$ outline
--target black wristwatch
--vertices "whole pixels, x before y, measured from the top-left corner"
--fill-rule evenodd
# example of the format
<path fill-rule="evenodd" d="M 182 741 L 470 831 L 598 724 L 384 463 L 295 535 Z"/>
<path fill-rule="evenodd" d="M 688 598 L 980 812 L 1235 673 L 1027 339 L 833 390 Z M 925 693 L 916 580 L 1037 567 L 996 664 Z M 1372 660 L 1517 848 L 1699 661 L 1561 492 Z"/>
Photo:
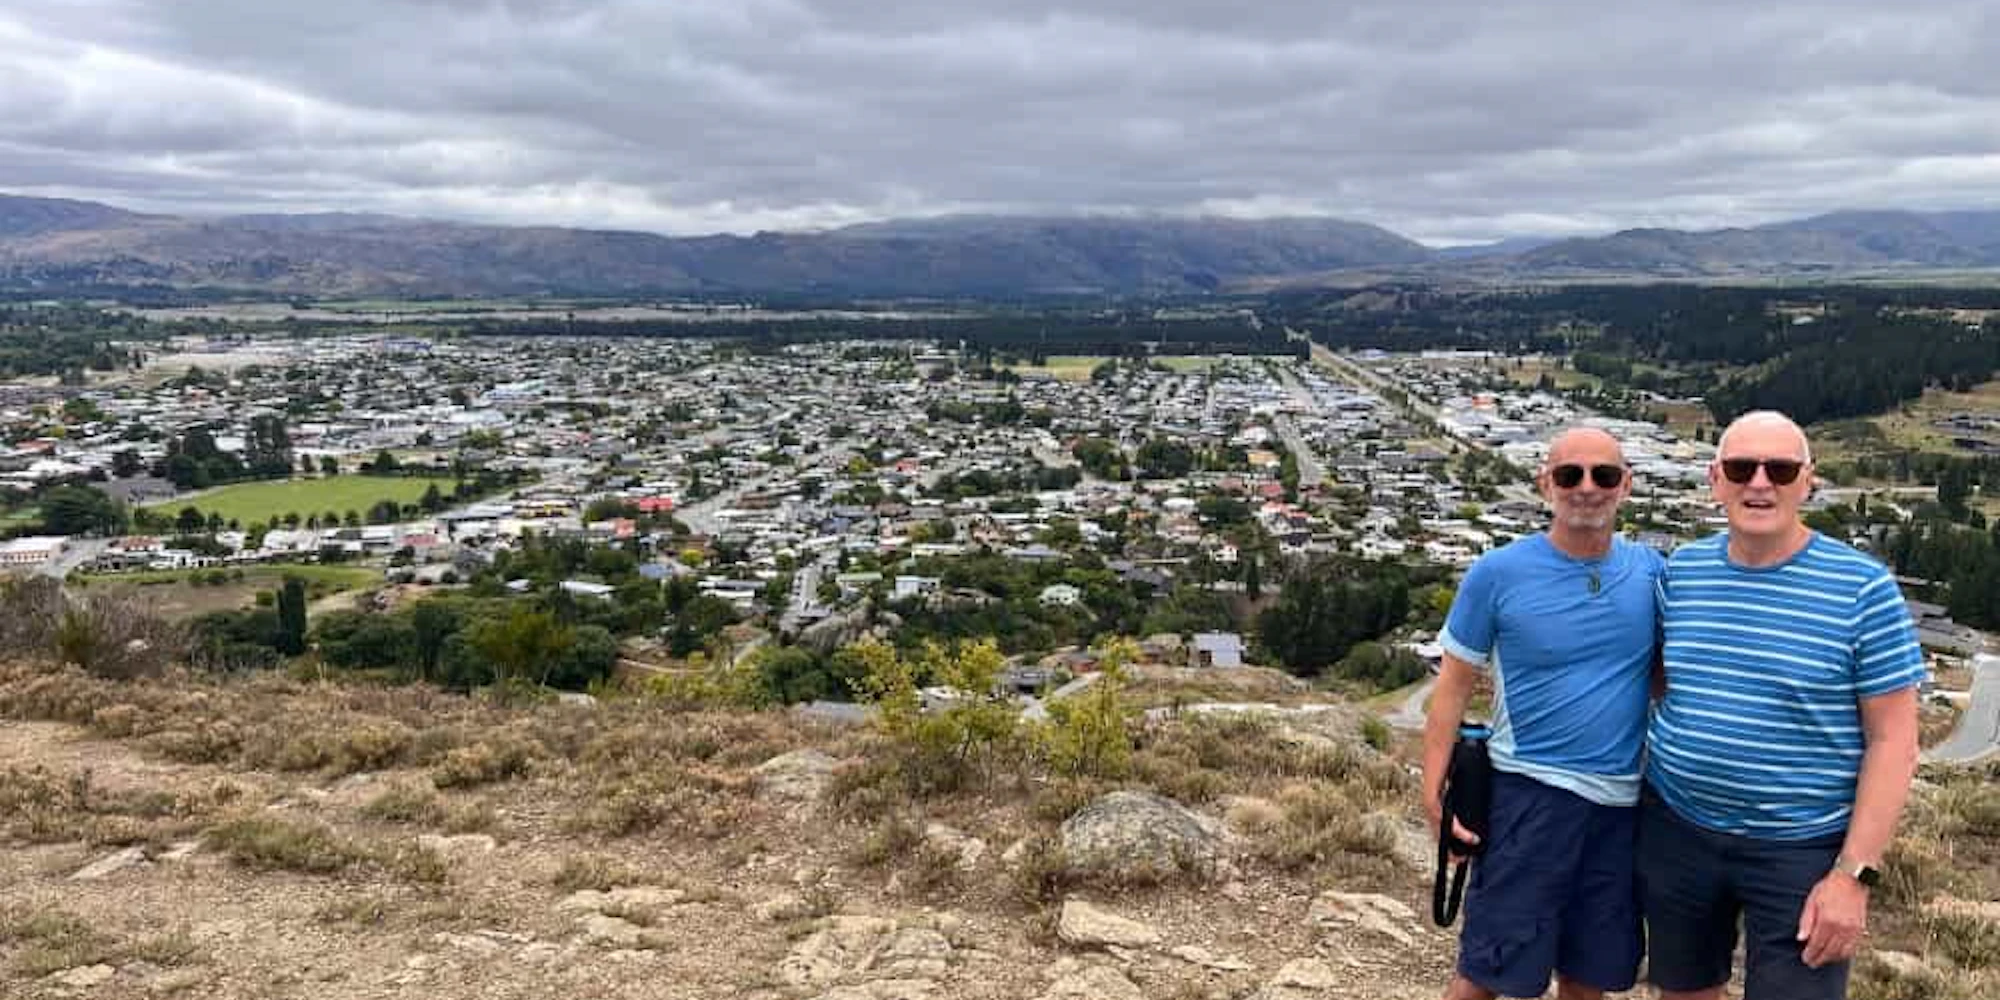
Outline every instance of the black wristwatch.
<path fill-rule="evenodd" d="M 1845 873 L 1852 877 L 1864 887 L 1873 889 L 1881 882 L 1881 871 L 1877 868 L 1863 863 L 1851 862 L 1844 855 L 1836 858 L 1833 870 Z"/>

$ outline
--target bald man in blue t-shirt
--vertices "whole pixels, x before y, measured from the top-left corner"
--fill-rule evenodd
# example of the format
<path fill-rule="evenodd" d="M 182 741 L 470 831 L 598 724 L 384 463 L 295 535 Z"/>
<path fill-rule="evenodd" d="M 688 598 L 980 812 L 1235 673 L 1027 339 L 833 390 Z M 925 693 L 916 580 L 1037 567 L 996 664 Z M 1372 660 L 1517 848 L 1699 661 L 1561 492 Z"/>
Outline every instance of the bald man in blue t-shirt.
<path fill-rule="evenodd" d="M 1425 727 L 1423 795 L 1434 829 L 1441 819 L 1441 791 L 1455 736 L 1478 675 L 1490 675 L 1494 689 L 1491 753 L 1495 774 L 1488 843 L 1473 864 L 1456 974 L 1445 1000 L 1492 1000 L 1495 996 L 1541 997 L 1554 974 L 1561 1000 L 1590 1000 L 1633 986 L 1643 949 L 1634 872 L 1641 757 L 1657 638 L 1657 583 L 1664 560 L 1655 552 L 1615 536 L 1618 507 L 1631 491 L 1631 477 L 1618 442 L 1605 431 L 1580 427 L 1555 438 L 1536 482 L 1553 513 L 1549 529 L 1486 554 L 1470 568 L 1459 588 L 1440 641 L 1446 651 Z"/>

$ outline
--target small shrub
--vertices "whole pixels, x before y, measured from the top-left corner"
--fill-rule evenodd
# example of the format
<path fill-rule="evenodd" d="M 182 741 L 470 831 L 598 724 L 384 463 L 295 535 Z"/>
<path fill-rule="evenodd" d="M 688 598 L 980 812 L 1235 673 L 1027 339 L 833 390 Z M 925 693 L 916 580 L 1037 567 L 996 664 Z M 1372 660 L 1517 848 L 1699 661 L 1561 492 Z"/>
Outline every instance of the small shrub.
<path fill-rule="evenodd" d="M 433 789 L 407 784 L 397 784 L 376 795 L 361 807 L 361 814 L 369 818 L 387 822 L 417 824 L 435 824 L 441 821 L 445 813 L 445 807 Z"/>
<path fill-rule="evenodd" d="M 238 864 L 258 870 L 282 870 L 321 874 L 340 874 L 359 869 L 373 869 L 414 882 L 441 883 L 448 877 L 448 867 L 442 856 L 413 842 L 372 845 L 349 840 L 324 825 L 257 815 L 232 821 L 209 830 L 207 842 Z"/>
<path fill-rule="evenodd" d="M 1848 995 L 1852 1000 L 1984 1000 L 1958 977 L 1949 977 L 1942 971 L 1928 967 L 1903 969 L 1871 953 L 1862 953 L 1853 964 Z"/>
<path fill-rule="evenodd" d="M 1076 882 L 1068 861 L 1057 840 L 1051 836 L 1042 836 L 1028 842 L 1018 863 L 1010 872 L 1010 887 L 1015 898 L 1023 904 L 1037 907 L 1045 905 L 1065 895 Z"/>
<path fill-rule="evenodd" d="M 1385 752 L 1389 749 L 1393 736 L 1392 732 L 1387 723 L 1378 716 L 1368 715 L 1362 721 L 1361 732 L 1364 742 L 1378 752 Z"/>
<path fill-rule="evenodd" d="M 920 843 L 901 871 L 905 891 L 920 896 L 936 896 L 957 891 L 961 887 L 963 872 L 960 867 L 961 857 L 957 852 L 939 844 L 927 841 Z"/>
<path fill-rule="evenodd" d="M 569 892 L 582 890 L 607 891 L 622 886 L 638 884 L 644 881 L 642 874 L 615 859 L 599 855 L 567 856 L 552 878 L 552 884 L 558 889 Z"/>
<path fill-rule="evenodd" d="M 23 911 L 0 912 L 0 941 L 22 946 L 13 961 L 14 972 L 25 977 L 38 978 L 63 969 L 97 964 L 116 957 L 115 942 L 80 917 L 58 910 Z"/>
<path fill-rule="evenodd" d="M 1948 835 L 1967 834 L 1983 838 L 2000 838 L 2000 788 L 1988 784 L 1967 782 L 1955 784 L 1938 792 L 1931 797 L 1931 804 L 1940 816 L 1941 833 Z"/>
<path fill-rule="evenodd" d="M 450 750 L 441 765 L 432 774 L 433 783 L 440 789 L 476 786 L 510 779 L 525 774 L 537 755 L 536 748 L 522 739 L 511 737 L 499 737 Z"/>
<path fill-rule="evenodd" d="M 172 729 L 153 734 L 145 739 L 143 746 L 150 751 L 177 762 L 194 764 L 209 763 L 226 763 L 236 758 L 242 749 L 243 735 L 236 726 L 226 721 L 219 721 L 186 729 Z"/>
<path fill-rule="evenodd" d="M 989 787 L 1000 773 L 1018 773 L 1023 754 L 1017 731 L 1018 714 L 1012 705 L 992 696 L 1004 659 L 991 639 L 966 644 L 953 651 L 928 642 L 920 659 L 901 658 L 893 648 L 872 639 L 847 647 L 841 653 L 857 660 L 862 674 L 859 685 L 863 698 L 878 710 L 873 724 L 882 735 L 911 797 L 919 799 L 972 787 Z M 926 711 L 918 687 L 919 677 L 928 677 L 957 694 L 948 705 Z"/>
<path fill-rule="evenodd" d="M 336 720 L 328 727 L 284 737 L 275 750 L 255 752 L 254 756 L 267 759 L 269 765 L 283 771 L 324 771 L 332 777 L 393 767 L 405 758 L 412 743 L 411 730 L 399 723 L 370 720 L 344 727 Z"/>
<path fill-rule="evenodd" d="M 1036 732 L 1053 774 L 1121 778 L 1131 770 L 1132 740 L 1121 695 L 1125 682 L 1123 667 L 1136 653 L 1136 646 L 1127 641 L 1112 644 L 1100 651 L 1101 667 L 1098 680 L 1079 696 L 1049 703 L 1050 723 Z"/>
<path fill-rule="evenodd" d="M 490 803 L 482 801 L 453 803 L 447 806 L 441 825 L 445 832 L 451 834 L 462 834 L 490 832 L 499 824 L 499 815 Z"/>
<path fill-rule="evenodd" d="M 260 816 L 235 820 L 212 829 L 207 836 L 208 844 L 239 864 L 258 870 L 285 870 L 324 874 L 340 872 L 370 859 L 325 826 Z"/>
<path fill-rule="evenodd" d="M 1283 814 L 1282 822 L 1254 841 L 1253 854 L 1280 869 L 1296 870 L 1323 863 L 1343 854 L 1393 858 L 1397 845 L 1394 833 L 1383 824 L 1371 822 L 1339 790 L 1321 785 L 1297 784 L 1281 790 L 1277 802 Z"/>
<path fill-rule="evenodd" d="M 1928 951 L 1945 955 L 1963 969 L 1983 970 L 2000 962 L 2000 923 L 1969 909 L 1940 908 L 1925 912 L 1923 923 L 1929 942 Z"/>
<path fill-rule="evenodd" d="M 900 769 L 891 760 L 876 758 L 841 767 L 835 771 L 825 793 L 825 801 L 840 815 L 856 818 L 881 816 L 907 806 L 909 799 Z"/>
<path fill-rule="evenodd" d="M 1893 841 L 1884 856 L 1882 881 L 1879 892 L 1887 905 L 1914 908 L 1922 905 L 1953 885 L 1955 868 L 1937 840 L 1904 836 Z"/>
<path fill-rule="evenodd" d="M 602 782 L 594 791 L 591 799 L 570 822 L 574 828 L 609 836 L 628 836 L 672 824 L 674 828 L 706 838 L 724 837 L 741 819 L 742 806 L 728 795 L 729 784 L 686 770 L 665 766 L 651 771 Z"/>
<path fill-rule="evenodd" d="M 924 827 L 921 819 L 902 812 L 897 812 L 883 817 L 850 853 L 850 862 L 863 867 L 880 866 L 911 855 L 924 845 Z"/>

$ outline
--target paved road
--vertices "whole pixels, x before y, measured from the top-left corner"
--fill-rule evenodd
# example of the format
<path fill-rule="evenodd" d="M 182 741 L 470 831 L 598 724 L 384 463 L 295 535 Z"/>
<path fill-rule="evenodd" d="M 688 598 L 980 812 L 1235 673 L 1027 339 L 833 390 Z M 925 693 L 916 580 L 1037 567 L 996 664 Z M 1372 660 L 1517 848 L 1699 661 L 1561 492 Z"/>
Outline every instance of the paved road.
<path fill-rule="evenodd" d="M 1325 468 L 1321 460 L 1288 416 L 1279 414 L 1272 421 L 1273 428 L 1297 461 L 1300 488 L 1305 489 L 1322 485 L 1326 480 Z"/>
<path fill-rule="evenodd" d="M 1297 460 L 1300 488 L 1317 487 L 1326 481 L 1324 464 L 1288 415 L 1281 413 L 1274 417 L 1271 425 Z M 1320 409 L 1318 399 L 1287 369 L 1281 365 L 1275 367 L 1279 379 L 1307 412 L 1317 413 Z"/>
<path fill-rule="evenodd" d="M 1381 393 L 1386 402 L 1396 405 L 1387 393 L 1392 390 L 1400 393 L 1407 402 L 1403 407 L 1407 413 L 1417 416 L 1436 424 L 1447 439 L 1461 446 L 1484 451 L 1491 450 L 1485 443 L 1453 435 L 1443 430 L 1443 414 L 1440 408 L 1418 398 L 1405 387 L 1396 384 L 1361 365 L 1315 343 L 1310 350 L 1313 360 L 1346 382 Z"/>
<path fill-rule="evenodd" d="M 1949 764 L 1972 763 L 2000 753 L 2000 656 L 1980 654 L 1975 657 L 1975 675 L 1971 690 L 1970 702 L 1955 731 L 1946 741 L 1923 754 L 1925 761 Z"/>
<path fill-rule="evenodd" d="M 36 573 L 60 580 L 65 578 L 72 571 L 94 560 L 110 546 L 111 539 L 74 539 L 66 544 L 61 554 L 37 568 Z"/>

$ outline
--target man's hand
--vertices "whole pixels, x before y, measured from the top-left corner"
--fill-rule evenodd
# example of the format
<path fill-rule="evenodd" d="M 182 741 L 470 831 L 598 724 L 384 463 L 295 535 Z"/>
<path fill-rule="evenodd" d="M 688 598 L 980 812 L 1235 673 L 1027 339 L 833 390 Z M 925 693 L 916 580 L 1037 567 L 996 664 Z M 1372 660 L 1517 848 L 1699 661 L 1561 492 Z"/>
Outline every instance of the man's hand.
<path fill-rule="evenodd" d="M 1802 910 L 1797 939 L 1804 944 L 1802 958 L 1806 966 L 1814 968 L 1849 960 L 1853 957 L 1865 932 L 1869 891 L 1854 878 L 1844 872 L 1830 872 L 1817 884 L 1809 895 Z"/>
<path fill-rule="evenodd" d="M 1436 797 L 1426 797 L 1426 813 L 1429 827 L 1433 838 L 1437 838 L 1443 819 L 1442 803 Z M 1477 845 L 1480 841 L 1479 837 L 1464 827 L 1454 816 L 1452 822 L 1452 831 L 1455 838 L 1462 843 L 1469 845 Z M 1459 863 L 1466 861 L 1468 857 L 1453 850 L 1450 854 L 1452 862 Z"/>

